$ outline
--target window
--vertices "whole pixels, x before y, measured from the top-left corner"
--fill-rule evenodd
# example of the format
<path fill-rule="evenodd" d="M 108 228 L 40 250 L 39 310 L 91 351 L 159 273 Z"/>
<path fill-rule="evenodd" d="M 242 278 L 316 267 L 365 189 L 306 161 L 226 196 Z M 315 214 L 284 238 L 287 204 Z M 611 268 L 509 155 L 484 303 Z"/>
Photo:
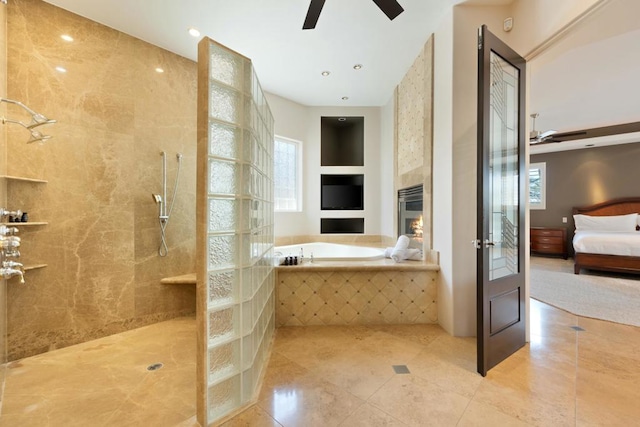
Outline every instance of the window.
<path fill-rule="evenodd" d="M 546 209 L 546 163 L 542 162 L 543 163 L 531 163 L 529 169 L 529 193 L 530 209 L 537 210 L 542 210 Z"/>
<path fill-rule="evenodd" d="M 301 154 L 302 146 L 301 142 L 279 137 L 275 137 L 274 160 L 274 187 L 275 211 L 286 212 L 302 211 L 301 192 Z"/>

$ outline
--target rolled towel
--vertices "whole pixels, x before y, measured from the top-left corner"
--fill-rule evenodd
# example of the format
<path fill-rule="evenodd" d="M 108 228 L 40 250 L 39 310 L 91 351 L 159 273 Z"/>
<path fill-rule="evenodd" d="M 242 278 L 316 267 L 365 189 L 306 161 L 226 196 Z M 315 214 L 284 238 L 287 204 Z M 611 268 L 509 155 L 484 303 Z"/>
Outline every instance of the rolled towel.
<path fill-rule="evenodd" d="M 401 235 L 398 239 L 394 249 L 399 250 L 407 249 L 408 248 L 410 243 L 410 239 L 409 237 L 405 235 Z"/>
<path fill-rule="evenodd" d="M 391 254 L 391 257 L 395 262 L 396 258 L 397 258 L 401 260 L 401 251 L 408 249 L 410 241 L 410 240 L 407 236 L 403 235 L 399 237 L 395 247 L 394 248 Z"/>
<path fill-rule="evenodd" d="M 385 258 L 391 258 L 391 255 L 394 249 L 394 247 L 387 247 L 384 252 L 384 253 Z"/>
<path fill-rule="evenodd" d="M 394 251 L 391 257 L 395 262 L 399 262 L 405 260 L 421 260 L 422 258 L 421 254 L 419 249 L 407 249 L 399 251 Z"/>

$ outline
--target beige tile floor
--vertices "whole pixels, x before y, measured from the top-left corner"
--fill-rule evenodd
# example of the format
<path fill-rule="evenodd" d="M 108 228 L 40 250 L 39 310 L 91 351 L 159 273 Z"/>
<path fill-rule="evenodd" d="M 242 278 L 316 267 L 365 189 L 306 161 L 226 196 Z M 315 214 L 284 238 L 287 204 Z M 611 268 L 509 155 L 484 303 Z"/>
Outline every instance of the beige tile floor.
<path fill-rule="evenodd" d="M 352 326 L 288 327 L 279 329 L 258 403 L 227 422 L 225 426 L 444 426 L 640 426 L 640 328 L 578 317 L 532 300 L 532 342 L 494 369 L 484 378 L 475 373 L 475 338 L 451 338 L 440 327 L 426 325 L 359 327 Z M 191 319 L 178 319 L 14 362 L 8 366 L 0 426 L 195 426 L 195 322 Z M 395 374 L 391 365 L 407 365 L 411 374 Z M 153 372 L 146 371 L 146 365 L 163 361 L 164 368 Z M 571 326 L 580 326 L 584 331 L 575 331 Z"/>
<path fill-rule="evenodd" d="M 0 426 L 40 427 L 95 426 L 175 426 L 195 415 L 195 365 L 196 329 L 195 318 L 179 318 L 9 363 L 7 367 Z M 164 364 L 160 370 L 148 371 L 147 366 L 158 362 Z"/>

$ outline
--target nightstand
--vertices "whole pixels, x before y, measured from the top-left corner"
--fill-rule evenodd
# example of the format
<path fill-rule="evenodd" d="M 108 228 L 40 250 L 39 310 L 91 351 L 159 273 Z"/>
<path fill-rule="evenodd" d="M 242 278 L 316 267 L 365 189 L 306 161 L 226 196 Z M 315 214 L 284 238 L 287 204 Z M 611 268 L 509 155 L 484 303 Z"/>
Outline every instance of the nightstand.
<path fill-rule="evenodd" d="M 530 245 L 531 253 L 549 255 L 558 255 L 566 259 L 568 258 L 567 243 L 567 229 L 562 227 L 557 228 L 545 227 L 531 227 L 530 232 Z"/>

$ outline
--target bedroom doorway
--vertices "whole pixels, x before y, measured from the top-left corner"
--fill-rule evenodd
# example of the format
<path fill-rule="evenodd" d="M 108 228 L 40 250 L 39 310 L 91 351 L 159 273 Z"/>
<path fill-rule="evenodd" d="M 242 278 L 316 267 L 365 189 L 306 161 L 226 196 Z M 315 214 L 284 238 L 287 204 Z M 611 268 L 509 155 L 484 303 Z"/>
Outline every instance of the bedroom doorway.
<path fill-rule="evenodd" d="M 483 26 L 479 29 L 478 40 L 478 198 L 477 264 L 477 369 L 482 376 L 486 376 L 487 371 L 508 357 L 525 344 L 526 305 L 525 300 L 525 184 L 525 145 L 528 139 L 525 130 L 525 73 L 526 61 Z"/>

